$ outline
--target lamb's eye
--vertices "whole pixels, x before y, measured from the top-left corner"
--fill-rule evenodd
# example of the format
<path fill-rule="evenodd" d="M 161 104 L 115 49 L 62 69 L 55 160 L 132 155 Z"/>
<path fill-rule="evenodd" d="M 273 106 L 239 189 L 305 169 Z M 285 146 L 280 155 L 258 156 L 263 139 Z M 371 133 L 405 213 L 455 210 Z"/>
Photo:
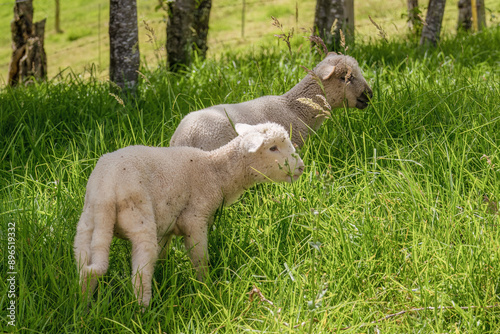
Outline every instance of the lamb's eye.
<path fill-rule="evenodd" d="M 270 150 L 270 151 L 274 152 L 278 151 L 278 147 L 275 145 L 271 147 Z"/>

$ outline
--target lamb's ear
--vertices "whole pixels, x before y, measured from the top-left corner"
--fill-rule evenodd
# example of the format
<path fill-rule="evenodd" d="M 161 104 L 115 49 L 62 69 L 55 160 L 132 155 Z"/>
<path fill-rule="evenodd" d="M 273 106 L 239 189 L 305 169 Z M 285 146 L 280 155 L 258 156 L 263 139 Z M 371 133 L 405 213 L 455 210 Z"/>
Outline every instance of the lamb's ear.
<path fill-rule="evenodd" d="M 248 152 L 253 153 L 255 152 L 263 145 L 265 137 L 260 133 L 258 132 L 254 132 L 247 136 L 246 136 L 244 144 Z"/>
<path fill-rule="evenodd" d="M 255 152 L 263 145 L 265 139 L 264 135 L 254 129 L 255 126 L 250 125 L 241 123 L 235 124 L 235 129 L 238 135 L 242 135 L 250 133 L 250 135 L 246 136 L 244 140 L 243 144 L 246 150 L 251 153 Z"/>
<path fill-rule="evenodd" d="M 326 80 L 330 78 L 335 72 L 336 66 L 327 63 L 322 65 L 315 71 L 318 76 L 323 80 Z"/>
<path fill-rule="evenodd" d="M 238 123 L 235 125 L 235 129 L 238 135 L 242 135 L 251 131 L 252 131 L 253 127 L 252 125 L 242 123 Z"/>

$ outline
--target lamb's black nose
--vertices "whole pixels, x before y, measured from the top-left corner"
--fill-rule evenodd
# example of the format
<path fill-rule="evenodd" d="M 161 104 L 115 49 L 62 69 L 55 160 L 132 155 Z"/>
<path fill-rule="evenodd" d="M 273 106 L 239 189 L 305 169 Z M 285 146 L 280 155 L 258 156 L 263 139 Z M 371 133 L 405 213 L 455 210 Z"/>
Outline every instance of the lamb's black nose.
<path fill-rule="evenodd" d="M 371 88 L 368 87 L 365 91 L 364 93 L 370 100 L 373 96 L 373 93 Z"/>
<path fill-rule="evenodd" d="M 356 108 L 363 109 L 367 107 L 370 100 L 373 96 L 373 94 L 372 90 L 368 87 L 361 95 L 361 96 L 357 98 Z"/>

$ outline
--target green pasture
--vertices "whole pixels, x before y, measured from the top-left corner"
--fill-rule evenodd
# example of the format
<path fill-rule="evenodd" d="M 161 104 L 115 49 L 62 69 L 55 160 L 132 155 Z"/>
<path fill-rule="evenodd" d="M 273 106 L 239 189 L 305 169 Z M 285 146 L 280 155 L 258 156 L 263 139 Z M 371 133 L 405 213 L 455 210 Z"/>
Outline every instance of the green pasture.
<path fill-rule="evenodd" d="M 113 241 L 109 271 L 101 281 L 89 310 L 81 298 L 72 247 L 77 222 L 82 209 L 86 182 L 100 155 L 131 144 L 166 146 L 181 117 L 190 111 L 221 103 L 236 103 L 264 95 L 285 93 L 306 74 L 300 65 L 312 68 L 321 58 L 306 45 L 290 54 L 284 45 L 243 52 L 227 51 L 216 60 L 198 61 L 181 74 L 168 73 L 163 69 L 144 69 L 136 96 L 125 95 L 93 76 L 86 79 L 67 70 L 59 79 L 25 88 L 3 88 L 0 93 L 0 332 L 41 333 L 404 333 L 498 333 L 500 329 L 500 220 L 498 210 L 500 193 L 500 29 L 497 25 L 474 35 L 447 36 L 436 49 L 423 49 L 403 38 L 353 44 L 346 52 L 358 60 L 374 92 L 372 104 L 366 109 L 337 109 L 300 151 L 307 167 L 303 176 L 293 184 L 263 184 L 249 190 L 233 206 L 219 210 L 209 235 L 210 275 L 206 282 L 197 281 L 180 239 L 175 240 L 166 260 L 157 263 L 153 284 L 152 305 L 143 314 L 133 297 L 129 265 L 130 245 L 122 240 Z M 9 326 L 9 303 L 15 302 L 15 326 Z M 16 263 L 8 263 L 10 251 Z M 13 285 L 16 296 L 9 296 Z"/>

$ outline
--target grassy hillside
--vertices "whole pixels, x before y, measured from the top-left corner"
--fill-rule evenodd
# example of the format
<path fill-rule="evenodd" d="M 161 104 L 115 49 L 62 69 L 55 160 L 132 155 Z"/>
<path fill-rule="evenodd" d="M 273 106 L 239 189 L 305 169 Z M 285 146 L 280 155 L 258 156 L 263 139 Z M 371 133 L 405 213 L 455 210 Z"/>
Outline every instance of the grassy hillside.
<path fill-rule="evenodd" d="M 500 27 L 496 27 L 475 35 L 445 39 L 438 49 L 426 50 L 402 40 L 358 44 L 347 52 L 358 59 L 374 92 L 373 104 L 365 110 L 339 108 L 299 152 L 307 165 L 305 173 L 296 184 L 268 184 L 249 189 L 236 204 L 219 212 L 209 236 L 210 276 L 205 284 L 197 281 L 180 240 L 175 240 L 167 259 L 156 266 L 151 307 L 142 313 L 133 297 L 129 264 L 130 244 L 119 240 L 113 242 L 109 272 L 101 281 L 89 311 L 80 296 L 72 246 L 76 224 L 82 209 L 86 182 L 99 156 L 132 143 L 165 147 L 183 114 L 212 104 L 240 102 L 268 94 L 283 94 L 305 75 L 299 65 L 311 67 L 320 59 L 307 49 L 294 47 L 293 55 L 277 47 L 242 52 L 228 51 L 217 59 L 195 64 L 185 73 L 165 75 L 161 70 L 146 71 L 136 97 L 115 98 L 107 84 L 68 73 L 64 80 L 20 89 L 0 90 L 0 331 L 47 333 L 239 333 L 247 331 L 271 333 L 330 333 L 344 327 L 346 333 L 498 333 L 500 329 L 500 236 L 498 206 L 500 198 Z M 7 307 L 15 301 L 16 327 L 8 326 Z M 12 250 L 15 263 L 4 261 Z M 409 312 L 377 321 L 405 310 Z M 16 297 L 8 297 L 12 285 Z"/>
<path fill-rule="evenodd" d="M 36 21 L 47 17 L 46 40 L 45 45 L 47 54 L 50 79 L 61 72 L 73 72 L 86 76 L 90 73 L 104 79 L 108 77 L 109 55 L 108 26 L 109 8 L 109 1 L 101 0 L 87 0 L 61 1 L 61 26 L 65 33 L 55 34 L 54 21 L 55 10 L 53 0 L 36 0 L 34 4 Z M 271 24 L 271 16 L 278 17 L 287 29 L 295 28 L 294 44 L 299 45 L 305 42 L 301 28 L 309 29 L 312 25 L 315 5 L 315 0 L 246 0 L 244 37 L 242 38 L 241 28 L 242 1 L 226 0 L 214 0 L 211 15 L 209 38 L 209 56 L 214 57 L 230 49 L 242 50 L 266 48 L 277 43 L 274 34 L 278 32 Z M 406 32 L 406 0 L 371 0 L 369 1 L 355 1 L 356 21 L 356 29 L 359 39 L 378 39 L 378 33 L 369 20 L 369 15 L 382 26 L 390 38 L 402 37 Z M 165 31 L 164 12 L 155 10 L 158 1 L 137 0 L 140 34 L 140 49 L 144 64 L 154 67 L 159 61 L 164 62 L 165 58 Z M 13 16 L 13 6 L 7 3 L 0 5 L 0 83 L 4 84 L 6 80 L 11 51 L 10 22 Z M 443 34 L 455 33 L 457 10 L 455 2 L 448 1 L 443 24 Z M 497 22 L 500 5 L 498 1 L 486 0 L 487 13 L 488 23 Z M 148 31 L 144 28 L 146 24 L 154 29 L 158 43 L 149 43 Z"/>

